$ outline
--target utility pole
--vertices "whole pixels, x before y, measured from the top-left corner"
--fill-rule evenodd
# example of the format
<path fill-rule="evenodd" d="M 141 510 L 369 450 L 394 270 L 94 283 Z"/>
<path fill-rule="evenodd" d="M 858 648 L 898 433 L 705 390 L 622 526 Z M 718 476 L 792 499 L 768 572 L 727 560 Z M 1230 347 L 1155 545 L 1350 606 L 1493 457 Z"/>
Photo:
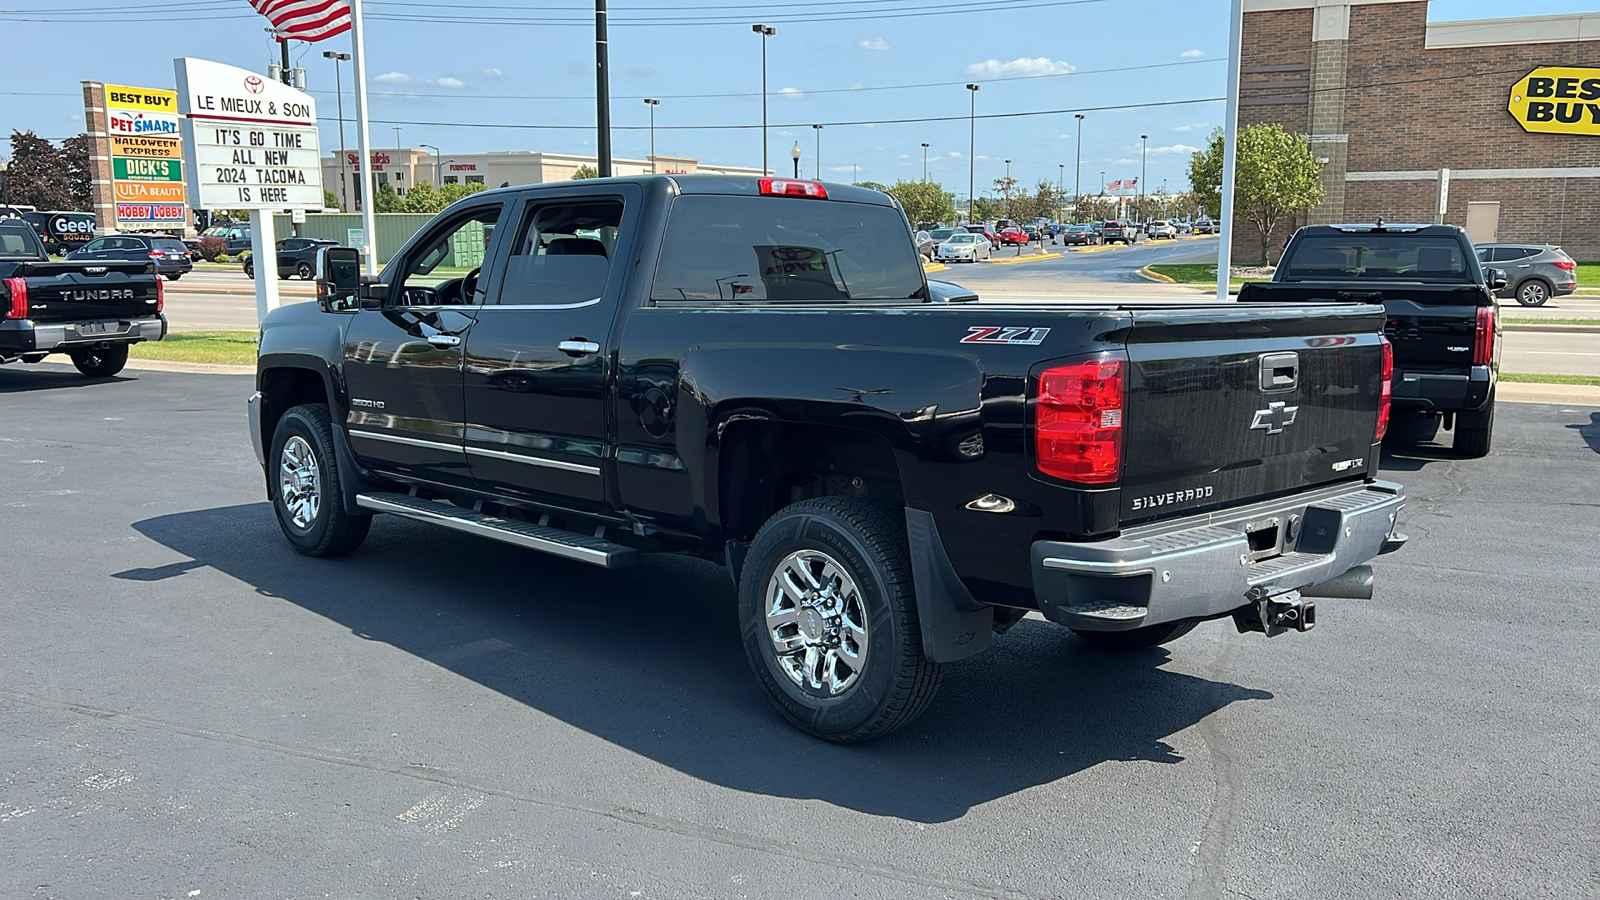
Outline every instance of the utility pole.
<path fill-rule="evenodd" d="M 928 183 L 928 151 L 930 146 L 930 142 L 922 142 L 921 145 L 923 149 L 923 175 L 922 182 Z"/>
<path fill-rule="evenodd" d="M 821 132 L 824 127 L 822 124 L 814 124 L 810 127 L 814 129 L 816 140 L 815 173 L 815 180 L 820 181 L 820 140 Z"/>
<path fill-rule="evenodd" d="M 1146 168 L 1148 141 L 1148 134 L 1141 134 L 1142 147 L 1141 156 L 1141 177 L 1139 181 L 1136 205 L 1136 215 L 1142 218 L 1144 211 L 1142 201 L 1145 189 Z"/>
<path fill-rule="evenodd" d="M 1010 168 L 1011 160 L 1007 158 L 1004 162 L 1006 167 L 1005 172 L 1005 213 L 1009 219 L 1012 215 L 1012 185 L 1010 173 Z"/>
<path fill-rule="evenodd" d="M 651 174 L 658 174 L 656 160 L 654 115 L 655 107 L 660 105 L 660 100 L 647 98 L 643 101 L 649 107 L 650 168 Z"/>
<path fill-rule="evenodd" d="M 347 153 L 345 139 L 345 122 L 342 109 L 342 79 L 340 73 L 340 62 L 351 60 L 351 54 L 324 50 L 323 57 L 334 61 L 336 72 L 336 93 L 340 138 L 340 199 L 343 212 L 350 212 L 348 197 Z"/>
<path fill-rule="evenodd" d="M 1074 114 L 1077 121 L 1077 136 L 1076 145 L 1074 207 L 1074 219 L 1078 219 L 1079 199 L 1081 195 L 1081 137 L 1084 114 Z"/>
<path fill-rule="evenodd" d="M 859 183 L 858 172 L 858 164 L 852 162 L 852 185 Z"/>
<path fill-rule="evenodd" d="M 435 158 L 435 179 L 437 188 L 442 188 L 442 153 L 437 146 L 419 142 L 419 146 L 433 151 Z"/>
<path fill-rule="evenodd" d="M 1233 208 L 1237 154 L 1238 118 L 1241 66 L 1240 61 L 1242 33 L 1243 0 L 1232 0 L 1230 7 L 1229 57 L 1226 90 L 1223 176 L 1220 193 L 1217 301 L 1228 301 L 1228 286 L 1231 263 L 1231 248 L 1234 219 Z"/>
<path fill-rule="evenodd" d="M 290 54 L 287 38 L 279 41 L 281 52 L 281 62 L 280 79 L 283 84 L 288 85 L 292 85 L 292 79 Z"/>
<path fill-rule="evenodd" d="M 767 106 L 768 98 L 767 73 L 767 38 L 775 34 L 775 28 L 761 24 L 756 24 L 751 26 L 753 32 L 761 36 L 762 54 L 762 174 L 768 174 L 768 110 Z"/>
<path fill-rule="evenodd" d="M 607 9 L 605 0 L 596 0 L 595 7 L 597 102 L 597 150 L 598 176 L 605 179 L 612 176 L 612 152 L 610 130 L 607 21 Z"/>
<path fill-rule="evenodd" d="M 393 130 L 395 134 L 395 146 L 397 150 L 401 148 L 400 135 L 402 128 L 399 126 L 394 126 Z"/>
<path fill-rule="evenodd" d="M 974 222 L 975 202 L 976 198 L 975 191 L 975 98 L 980 86 L 975 83 L 967 83 L 966 88 L 970 94 L 969 117 L 969 186 L 968 223 Z"/>

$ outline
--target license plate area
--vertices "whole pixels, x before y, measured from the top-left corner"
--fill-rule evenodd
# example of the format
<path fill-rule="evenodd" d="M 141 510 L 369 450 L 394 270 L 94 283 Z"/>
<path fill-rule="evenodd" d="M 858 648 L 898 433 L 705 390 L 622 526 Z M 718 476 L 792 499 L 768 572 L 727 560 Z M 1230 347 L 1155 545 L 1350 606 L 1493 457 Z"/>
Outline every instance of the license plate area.
<path fill-rule="evenodd" d="M 1244 528 L 1248 546 L 1248 561 L 1252 563 L 1281 555 L 1284 551 L 1284 530 L 1281 519 L 1278 515 L 1246 524 Z"/>
<path fill-rule="evenodd" d="M 91 323 L 80 323 L 74 326 L 74 330 L 79 337 L 91 337 L 109 335 L 118 335 L 127 331 L 129 327 L 127 323 L 119 322 L 95 322 Z"/>

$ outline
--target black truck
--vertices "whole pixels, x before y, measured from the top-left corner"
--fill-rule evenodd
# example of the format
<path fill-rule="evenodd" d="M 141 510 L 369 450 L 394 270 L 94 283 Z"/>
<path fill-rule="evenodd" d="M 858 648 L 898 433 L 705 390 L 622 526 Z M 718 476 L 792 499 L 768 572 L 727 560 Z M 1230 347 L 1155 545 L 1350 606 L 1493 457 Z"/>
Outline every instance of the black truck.
<path fill-rule="evenodd" d="M 1271 282 L 1244 284 L 1238 298 L 1240 302 L 1380 302 L 1386 310 L 1385 335 L 1394 347 L 1393 419 L 1388 432 L 1391 444 L 1405 445 L 1434 440 L 1441 426 L 1453 432 L 1453 453 L 1464 458 L 1484 457 L 1490 450 L 1499 366 L 1501 326 L 1495 291 L 1505 287 L 1504 272 L 1481 268 L 1465 230 L 1451 225 L 1385 224 L 1380 220 L 1372 224 L 1306 226 L 1293 234 Z"/>
<path fill-rule="evenodd" d="M 457 203 L 412 237 L 379 277 L 357 276 L 356 251 L 329 247 L 319 259 L 319 302 L 280 307 L 264 321 L 249 427 L 281 530 L 295 550 L 314 557 L 350 553 L 366 538 L 373 513 L 395 514 L 601 567 L 627 566 L 645 552 L 681 552 L 725 564 L 735 586 L 748 661 L 774 704 L 795 727 L 832 742 L 864 741 L 912 720 L 931 700 L 943 663 L 982 653 L 993 637 L 1035 610 L 1101 648 L 1134 649 L 1171 641 L 1212 618 L 1271 635 L 1315 624 L 1314 597 L 1371 596 L 1370 558 L 1398 548 L 1402 488 L 1377 478 L 1378 447 L 1387 413 L 1389 353 L 1378 305 L 1009 305 L 976 303 L 952 285 L 929 288 L 901 210 L 886 193 L 839 184 L 704 175 L 607 179 L 486 191 Z"/>
<path fill-rule="evenodd" d="M 79 372 L 92 377 L 108 377 L 123 370 L 131 344 L 164 339 L 168 325 L 164 313 L 164 284 L 149 262 L 121 261 L 52 262 L 34 229 L 22 221 L 0 220 L 0 364 L 15 362 L 38 363 L 51 354 L 67 354 Z"/>

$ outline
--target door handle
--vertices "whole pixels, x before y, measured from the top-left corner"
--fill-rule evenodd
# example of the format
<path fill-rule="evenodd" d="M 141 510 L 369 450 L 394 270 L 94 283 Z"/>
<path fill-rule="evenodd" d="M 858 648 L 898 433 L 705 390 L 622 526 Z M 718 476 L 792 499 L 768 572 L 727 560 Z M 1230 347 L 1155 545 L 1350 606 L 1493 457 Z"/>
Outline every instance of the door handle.
<path fill-rule="evenodd" d="M 440 348 L 447 348 L 459 346 L 461 343 L 461 339 L 458 335 L 442 334 L 429 335 L 426 339 L 432 346 Z"/>
<path fill-rule="evenodd" d="M 599 343 L 578 339 L 562 341 L 558 344 L 558 349 L 565 353 L 576 356 L 592 355 L 600 351 Z"/>

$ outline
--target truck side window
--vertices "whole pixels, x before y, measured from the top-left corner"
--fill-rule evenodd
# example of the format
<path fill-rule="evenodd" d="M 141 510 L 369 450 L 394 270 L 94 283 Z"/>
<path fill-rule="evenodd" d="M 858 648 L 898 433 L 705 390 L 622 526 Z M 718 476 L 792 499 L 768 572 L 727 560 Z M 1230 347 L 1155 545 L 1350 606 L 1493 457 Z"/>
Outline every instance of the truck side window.
<path fill-rule="evenodd" d="M 391 293 L 393 305 L 412 306 L 474 305 L 478 302 L 473 296 L 495 226 L 503 209 L 499 203 L 475 207 L 459 217 L 444 223 L 427 234 L 406 256 L 397 291 Z"/>
<path fill-rule="evenodd" d="M 604 294 L 624 210 L 623 200 L 615 198 L 586 198 L 579 200 L 532 201 L 524 212 L 504 276 L 499 303 L 508 306 L 567 306 L 597 301 Z"/>

